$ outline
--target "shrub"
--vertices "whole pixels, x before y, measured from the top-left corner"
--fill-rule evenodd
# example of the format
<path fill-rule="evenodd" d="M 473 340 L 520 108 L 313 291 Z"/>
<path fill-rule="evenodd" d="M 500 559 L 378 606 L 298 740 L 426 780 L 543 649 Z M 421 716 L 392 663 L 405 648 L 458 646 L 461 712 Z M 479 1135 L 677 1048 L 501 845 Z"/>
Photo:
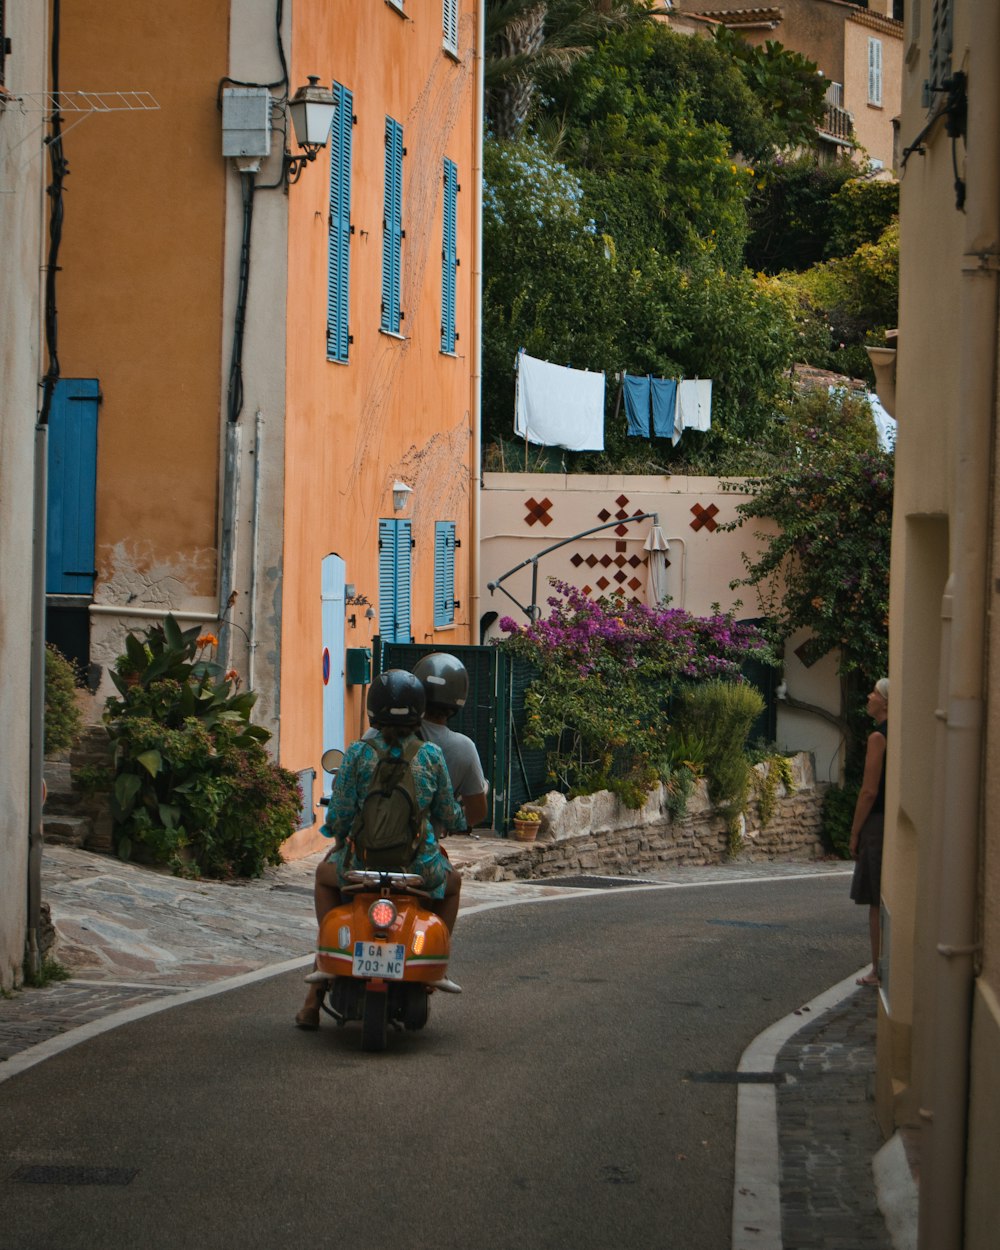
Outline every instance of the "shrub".
<path fill-rule="evenodd" d="M 751 764 L 744 748 L 753 723 L 765 708 L 764 699 L 752 685 L 716 679 L 688 687 L 682 693 L 675 723 L 679 734 L 703 741 L 710 798 L 722 809 L 732 832 L 747 803 L 751 785 Z"/>
<path fill-rule="evenodd" d="M 842 859 L 850 859 L 850 834 L 859 788 L 855 786 L 838 787 L 832 786 L 827 789 L 823 799 L 821 835 L 826 846 Z"/>
<path fill-rule="evenodd" d="M 60 752 L 71 748 L 78 741 L 82 728 L 82 716 L 76 700 L 76 692 L 81 683 L 76 666 L 52 644 L 46 643 L 45 680 L 44 736 L 46 753 Z"/>
<path fill-rule="evenodd" d="M 722 675 L 737 677 L 741 663 L 750 655 L 768 659 L 767 645 L 754 627 L 738 624 L 728 614 L 699 619 L 682 610 L 626 602 L 623 597 L 592 600 L 574 587 L 554 581 L 557 594 L 549 599 L 550 616 L 520 627 L 509 617 L 499 623 L 510 636 L 500 645 L 529 660 L 539 673 L 524 698 L 527 711 L 526 745 L 547 750 L 551 780 L 571 796 L 609 788 L 631 807 L 640 807 L 652 788 L 665 774 L 663 761 L 671 695 L 682 680 Z M 683 762 L 667 754 L 670 767 Z"/>
<path fill-rule="evenodd" d="M 107 699 L 105 718 L 115 749 L 111 802 L 116 850 L 126 860 L 139 849 L 155 862 L 170 864 L 174 869 L 217 876 L 259 875 L 266 863 L 280 863 L 280 844 L 295 831 L 301 799 L 297 777 L 272 762 L 263 747 L 271 734 L 248 720 L 257 695 L 250 691 L 239 693 L 239 677 L 206 657 L 218 642 L 214 635 L 200 635 L 197 629 L 182 631 L 171 615 L 140 637 L 129 634 L 112 678 L 122 697 Z"/>

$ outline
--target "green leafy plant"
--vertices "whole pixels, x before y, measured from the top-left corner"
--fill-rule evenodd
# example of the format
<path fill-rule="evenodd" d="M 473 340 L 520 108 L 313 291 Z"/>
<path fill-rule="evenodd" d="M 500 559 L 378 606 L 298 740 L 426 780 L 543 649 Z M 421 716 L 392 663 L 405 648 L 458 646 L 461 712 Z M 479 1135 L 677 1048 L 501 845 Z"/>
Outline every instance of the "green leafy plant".
<path fill-rule="evenodd" d="M 777 792 L 782 785 L 789 795 L 795 790 L 791 761 L 787 756 L 777 753 L 769 755 L 762 761 L 764 765 L 763 770 L 754 769 L 752 773 L 753 784 L 757 799 L 761 829 L 767 827 L 777 807 Z"/>
<path fill-rule="evenodd" d="M 687 687 L 680 695 L 675 721 L 680 734 L 696 736 L 705 743 L 707 777 L 710 796 L 725 817 L 731 836 L 738 830 L 740 815 L 745 811 L 751 787 L 752 768 L 745 749 L 747 737 L 754 722 L 764 709 L 764 700 L 758 691 L 750 684 L 714 679 Z"/>
<path fill-rule="evenodd" d="M 218 876 L 259 875 L 266 863 L 280 863 L 280 845 L 294 832 L 302 799 L 297 777 L 271 761 L 264 747 L 269 731 L 249 723 L 256 693 L 239 691 L 239 677 L 208 658 L 218 639 L 195 629 L 181 630 L 171 615 L 139 637 L 130 633 L 111 677 L 121 695 L 107 700 L 105 718 L 115 750 L 111 802 L 116 850 L 124 860 L 138 853 L 187 873 Z"/>
<path fill-rule="evenodd" d="M 46 646 L 45 669 L 45 696 L 44 719 L 45 751 L 49 753 L 64 751 L 74 746 L 80 736 L 83 721 L 76 697 L 77 691 L 81 683 L 76 667 L 52 644 L 48 642 Z"/>
<path fill-rule="evenodd" d="M 27 960 L 25 960 L 23 971 L 23 983 L 25 987 L 34 988 L 43 988 L 51 984 L 70 979 L 72 974 L 67 968 L 56 960 L 47 956 L 42 961 L 37 971 L 32 971 Z"/>
<path fill-rule="evenodd" d="M 826 791 L 823 797 L 821 835 L 825 845 L 842 859 L 850 858 L 850 834 L 859 788 L 856 784 L 843 787 L 830 786 Z"/>

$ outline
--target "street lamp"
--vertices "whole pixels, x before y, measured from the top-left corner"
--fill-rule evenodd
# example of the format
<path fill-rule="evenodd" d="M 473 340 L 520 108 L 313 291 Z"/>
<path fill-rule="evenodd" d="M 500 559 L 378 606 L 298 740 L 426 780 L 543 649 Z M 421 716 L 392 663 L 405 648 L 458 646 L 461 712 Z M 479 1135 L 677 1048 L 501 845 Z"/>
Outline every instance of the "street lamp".
<path fill-rule="evenodd" d="M 309 76 L 308 85 L 300 87 L 290 101 L 288 108 L 297 144 L 304 152 L 298 156 L 284 155 L 284 178 L 287 185 L 297 181 L 306 163 L 314 161 L 318 152 L 325 149 L 337 107 L 336 101 L 330 89 L 319 85 L 318 76 Z"/>

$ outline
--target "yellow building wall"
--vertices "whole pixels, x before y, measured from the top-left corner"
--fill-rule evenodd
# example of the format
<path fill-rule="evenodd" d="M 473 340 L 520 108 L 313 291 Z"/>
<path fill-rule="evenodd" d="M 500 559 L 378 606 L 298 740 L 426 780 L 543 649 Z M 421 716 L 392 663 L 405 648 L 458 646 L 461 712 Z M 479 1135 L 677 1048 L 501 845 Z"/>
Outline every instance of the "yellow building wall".
<path fill-rule="evenodd" d="M 103 398 L 99 413 L 96 535 L 97 601 L 159 605 L 194 599 L 208 605 L 215 597 L 219 426 L 224 175 L 216 97 L 219 78 L 227 63 L 229 0 L 174 0 L 168 5 L 132 0 L 102 0 L 99 22 L 89 0 L 62 0 L 61 78 L 64 89 L 148 91 L 160 107 L 154 111 L 127 111 L 65 116 L 65 150 L 71 169 L 65 185 L 65 221 L 58 282 L 59 354 L 63 377 L 98 378 Z"/>
<path fill-rule="evenodd" d="M 903 46 L 902 33 L 897 24 L 874 20 L 864 12 L 844 23 L 844 105 L 853 115 L 856 141 L 870 159 L 877 160 L 887 171 L 894 168 L 892 120 L 899 114 L 902 72 Z M 868 56 L 870 38 L 879 40 L 882 48 L 882 104 L 873 104 L 869 98 Z"/>
<path fill-rule="evenodd" d="M 410 518 L 413 526 L 411 628 L 415 641 L 447 645 L 474 641 L 469 589 L 473 396 L 472 365 L 473 332 L 475 95 L 474 86 L 475 3 L 461 4 L 458 57 L 443 50 L 441 4 L 408 5 L 404 17 L 391 4 L 296 6 L 293 17 L 292 82 L 313 74 L 351 89 L 356 124 L 353 128 L 350 269 L 350 359 L 347 365 L 327 361 L 326 340 L 329 153 L 323 153 L 290 191 L 286 505 L 283 611 L 281 760 L 290 768 L 318 767 L 322 730 L 320 571 L 322 557 L 335 552 L 346 561 L 346 580 L 378 610 L 378 519 Z M 401 275 L 402 338 L 380 332 L 386 115 L 403 126 L 402 254 Z M 440 352 L 444 157 L 458 164 L 457 348 L 453 356 Z M 456 624 L 442 631 L 433 627 L 434 522 L 454 520 L 460 546 L 455 554 Z M 377 626 L 359 605 L 345 635 L 347 647 L 369 646 Z M 361 729 L 360 689 L 349 687 L 345 712 L 347 742 Z M 398 478 L 413 488 L 405 510 L 394 513 L 391 487 Z M 286 848 L 293 855 L 314 844 L 316 833 L 306 830 Z"/>
<path fill-rule="evenodd" d="M 921 1123 L 920 1197 L 921 1247 L 938 1245 L 936 1215 L 950 1210 L 951 1171 L 957 1168 L 964 1236 L 948 1243 L 976 1250 L 996 1245 L 999 1210 L 1000 1140 L 995 1129 L 1000 1111 L 1000 831 L 994 814 L 1000 801 L 1000 670 L 990 608 L 1000 580 L 1000 515 L 996 502 L 997 365 L 995 256 L 1000 248 L 997 127 L 1000 116 L 1000 33 L 996 7 L 955 0 L 951 66 L 969 76 L 969 133 L 958 146 L 958 172 L 970 189 L 964 213 L 956 205 L 952 142 L 942 125 L 925 134 L 923 151 L 911 155 L 901 176 L 900 312 L 896 386 L 896 484 L 890 601 L 890 700 L 887 784 L 887 834 L 882 880 L 883 900 L 889 914 L 888 965 L 879 1018 L 877 1105 L 882 1128 Z M 928 0 L 907 6 L 900 141 L 912 146 L 929 119 L 921 91 L 928 72 L 932 11 Z M 954 985 L 964 999 L 965 974 L 971 975 L 971 1028 L 966 1051 Z M 984 621 L 969 611 L 981 587 L 987 588 Z M 968 1100 L 949 1097 L 968 1077 Z M 976 627 L 982 623 L 986 648 L 976 646 Z"/>

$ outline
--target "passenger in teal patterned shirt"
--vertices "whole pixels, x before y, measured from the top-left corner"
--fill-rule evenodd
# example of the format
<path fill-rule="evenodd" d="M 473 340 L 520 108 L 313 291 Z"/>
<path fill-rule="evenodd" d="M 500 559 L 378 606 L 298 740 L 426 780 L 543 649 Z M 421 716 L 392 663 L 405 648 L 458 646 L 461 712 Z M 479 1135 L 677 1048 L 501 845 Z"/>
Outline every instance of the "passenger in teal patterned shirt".
<path fill-rule="evenodd" d="M 367 704 L 370 721 L 378 732 L 375 738 L 356 742 L 349 748 L 335 779 L 322 834 L 335 840 L 334 848 L 317 867 L 314 892 L 317 921 L 321 923 L 327 912 L 341 904 L 341 888 L 348 883 L 346 873 L 362 867 L 348 841 L 355 819 L 367 794 L 378 760 L 377 751 L 403 752 L 409 742 L 416 741 L 425 705 L 425 694 L 419 679 L 402 670 L 390 670 L 379 675 L 369 688 Z M 410 763 L 417 799 L 421 809 L 427 812 L 424 822 L 425 841 L 407 869 L 422 876 L 427 890 L 436 901 L 434 908 L 452 932 L 458 912 L 461 878 L 440 848 L 433 825 L 449 833 L 465 829 L 465 814 L 454 795 L 442 751 L 435 744 L 423 741 Z M 294 1021 L 299 1028 L 314 1029 L 319 1025 L 320 988 L 310 983 L 306 999 Z M 460 988 L 445 977 L 439 987 L 456 991 Z"/>
<path fill-rule="evenodd" d="M 441 851 L 433 829 L 435 825 L 454 832 L 465 828 L 465 813 L 454 797 L 443 754 L 437 745 L 424 741 L 413 758 L 411 766 L 418 806 L 429 815 L 424 820 L 424 843 L 407 870 L 421 874 L 430 895 L 437 899 L 444 899 L 450 866 Z M 400 755 L 414 733 L 399 738 L 392 730 L 379 730 L 373 738 L 355 742 L 348 750 L 336 776 L 322 833 L 337 841 L 325 862 L 336 867 L 338 888 L 347 884 L 346 873 L 363 867 L 356 857 L 347 854 L 346 842 L 370 785 L 378 760 L 377 752 L 389 749 L 392 755 Z"/>

